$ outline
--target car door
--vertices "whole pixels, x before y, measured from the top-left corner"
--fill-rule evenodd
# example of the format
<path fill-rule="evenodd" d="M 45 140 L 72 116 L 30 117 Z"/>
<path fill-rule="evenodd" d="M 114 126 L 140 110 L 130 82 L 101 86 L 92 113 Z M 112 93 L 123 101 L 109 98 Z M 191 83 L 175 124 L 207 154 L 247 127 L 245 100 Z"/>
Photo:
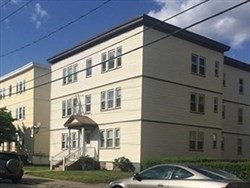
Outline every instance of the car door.
<path fill-rule="evenodd" d="M 134 178 L 133 182 L 132 180 L 128 187 L 131 188 L 168 188 L 168 182 L 174 169 L 174 167 L 165 165 L 166 166 L 159 166 L 146 170 L 134 177 Z"/>
<path fill-rule="evenodd" d="M 167 188 L 196 188 L 198 186 L 197 181 L 191 179 L 187 179 L 189 178 L 193 176 L 195 176 L 190 172 L 180 167 L 175 167 L 175 168 L 169 181 L 169 187 Z"/>

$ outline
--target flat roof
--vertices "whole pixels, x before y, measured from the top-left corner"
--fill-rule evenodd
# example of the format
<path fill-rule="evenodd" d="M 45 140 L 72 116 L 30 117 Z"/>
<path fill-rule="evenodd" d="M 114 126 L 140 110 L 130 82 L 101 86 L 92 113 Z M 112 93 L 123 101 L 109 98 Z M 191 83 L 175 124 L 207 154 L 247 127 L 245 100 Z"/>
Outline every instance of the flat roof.
<path fill-rule="evenodd" d="M 121 34 L 143 25 L 162 32 L 169 34 L 181 30 L 182 28 L 172 25 L 149 16 L 145 14 L 141 16 L 124 23 L 113 28 L 103 33 L 83 42 L 77 45 L 47 59 L 48 63 L 54 64 L 62 60 L 81 52 L 89 48 L 108 40 Z M 221 43 L 189 31 L 183 29 L 183 31 L 175 33 L 174 36 L 182 39 L 199 45 L 216 51 L 222 52 L 229 51 L 230 47 Z"/>
<path fill-rule="evenodd" d="M 250 64 L 245 63 L 241 61 L 237 60 L 227 56 L 225 56 L 224 59 L 224 64 L 240 69 L 246 71 L 250 72 Z"/>

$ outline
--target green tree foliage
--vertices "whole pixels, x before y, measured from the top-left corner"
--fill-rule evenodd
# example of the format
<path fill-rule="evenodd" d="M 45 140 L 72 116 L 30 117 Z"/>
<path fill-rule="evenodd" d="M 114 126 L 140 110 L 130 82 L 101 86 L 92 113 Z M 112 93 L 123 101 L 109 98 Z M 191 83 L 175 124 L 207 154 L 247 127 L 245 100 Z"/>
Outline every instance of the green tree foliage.
<path fill-rule="evenodd" d="M 16 131 L 17 131 L 15 127 L 12 122 L 15 120 L 12 116 L 10 112 L 9 113 L 6 107 L 3 108 L 0 108 L 0 143 L 14 141 L 15 139 Z"/>

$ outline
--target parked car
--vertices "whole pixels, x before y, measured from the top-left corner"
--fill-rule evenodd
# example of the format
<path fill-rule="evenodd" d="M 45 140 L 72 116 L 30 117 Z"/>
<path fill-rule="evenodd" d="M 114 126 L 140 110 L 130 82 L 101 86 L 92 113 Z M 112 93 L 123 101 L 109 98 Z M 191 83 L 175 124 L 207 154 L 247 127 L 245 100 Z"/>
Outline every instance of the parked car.
<path fill-rule="evenodd" d="M 18 154 L 17 153 L 9 152 L 0 152 L 0 178 L 5 179 L 11 179 L 13 183 L 19 183 L 22 178 L 24 172 L 23 169 L 23 164 Z"/>
<path fill-rule="evenodd" d="M 250 188 L 250 183 L 246 183 L 234 175 L 225 171 L 191 165 L 164 164 L 154 166 L 134 175 L 133 177 L 125 179 L 117 180 L 110 183 L 106 188 L 152 188 L 156 187 L 175 188 L 236 188 Z"/>

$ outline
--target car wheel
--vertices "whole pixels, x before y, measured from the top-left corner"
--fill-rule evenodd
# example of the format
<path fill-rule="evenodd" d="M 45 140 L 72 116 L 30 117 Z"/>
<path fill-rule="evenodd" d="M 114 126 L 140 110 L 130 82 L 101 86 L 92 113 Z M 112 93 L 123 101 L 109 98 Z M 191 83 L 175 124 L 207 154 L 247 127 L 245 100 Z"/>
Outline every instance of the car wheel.
<path fill-rule="evenodd" d="M 12 181 L 14 183 L 19 183 L 20 182 L 22 178 L 18 177 L 19 178 L 13 178 Z"/>
<path fill-rule="evenodd" d="M 21 170 L 21 166 L 19 161 L 15 159 L 11 159 L 7 161 L 6 166 L 7 170 L 11 173 L 16 173 L 20 171 Z"/>

